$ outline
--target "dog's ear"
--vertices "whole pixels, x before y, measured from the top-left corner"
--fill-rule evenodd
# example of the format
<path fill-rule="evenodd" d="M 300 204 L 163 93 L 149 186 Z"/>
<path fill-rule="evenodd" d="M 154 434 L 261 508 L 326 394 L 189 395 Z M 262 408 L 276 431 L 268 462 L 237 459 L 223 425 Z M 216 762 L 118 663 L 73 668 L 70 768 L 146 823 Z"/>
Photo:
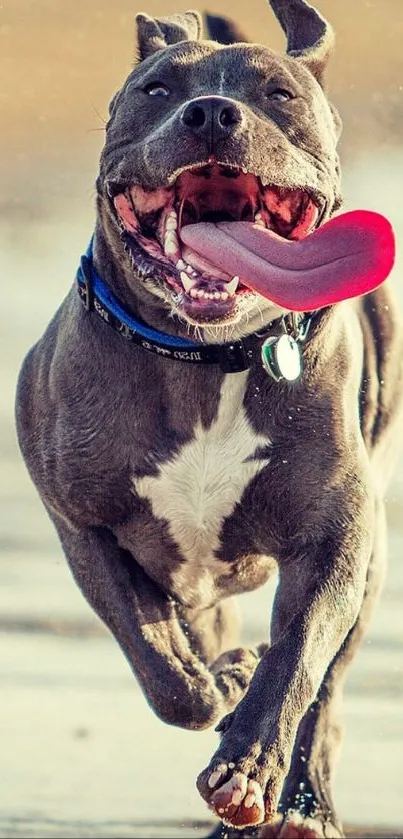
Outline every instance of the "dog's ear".
<path fill-rule="evenodd" d="M 136 17 L 138 41 L 138 49 L 140 61 L 144 59 L 156 52 L 170 45 L 189 40 L 199 40 L 201 36 L 202 26 L 202 20 L 200 14 L 196 11 L 189 11 L 184 13 L 164 18 L 153 18 L 143 13 L 138 14 Z"/>
<path fill-rule="evenodd" d="M 318 11 L 303 0 L 268 0 L 287 37 L 287 53 L 308 67 L 319 83 L 323 84 L 325 69 L 334 44 L 334 33 L 329 23 L 320 15 Z"/>
<path fill-rule="evenodd" d="M 224 45 L 228 45 L 234 43 L 247 43 L 249 39 L 247 37 L 234 21 L 225 17 L 210 14 L 205 12 L 206 30 L 211 40 L 215 41 Z"/>

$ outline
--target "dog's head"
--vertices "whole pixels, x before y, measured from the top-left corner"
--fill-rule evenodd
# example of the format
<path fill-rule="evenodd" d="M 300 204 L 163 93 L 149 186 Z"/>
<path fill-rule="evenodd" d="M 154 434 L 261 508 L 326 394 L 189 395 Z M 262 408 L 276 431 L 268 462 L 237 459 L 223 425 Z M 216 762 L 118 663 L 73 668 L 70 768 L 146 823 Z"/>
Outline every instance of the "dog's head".
<path fill-rule="evenodd" d="M 139 61 L 112 102 L 98 181 L 100 217 L 107 239 L 121 258 L 130 292 L 149 305 L 161 307 L 194 325 L 252 324 L 259 317 L 270 320 L 271 304 L 207 259 L 186 247 L 180 237 L 184 226 L 199 222 L 244 221 L 268 227 L 287 240 L 301 239 L 330 217 L 340 203 L 337 146 L 340 123 L 323 90 L 323 77 L 333 42 L 332 29 L 315 10 L 302 0 L 269 0 L 288 38 L 287 55 L 280 56 L 264 46 L 239 42 L 227 45 L 201 39 L 201 20 L 195 11 L 162 20 L 138 15 Z"/>

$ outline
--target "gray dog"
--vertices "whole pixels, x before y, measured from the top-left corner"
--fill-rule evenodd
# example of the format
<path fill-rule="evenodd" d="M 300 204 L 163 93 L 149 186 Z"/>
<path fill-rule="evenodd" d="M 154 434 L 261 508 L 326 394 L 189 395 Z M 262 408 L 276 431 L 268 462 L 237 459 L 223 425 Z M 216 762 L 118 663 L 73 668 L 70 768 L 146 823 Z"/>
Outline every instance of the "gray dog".
<path fill-rule="evenodd" d="M 195 11 L 163 20 L 138 15 L 139 61 L 112 102 L 97 184 L 97 219 L 93 242 L 79 269 L 77 281 L 44 334 L 25 359 L 18 385 L 17 420 L 20 445 L 31 475 L 56 528 L 75 579 L 89 602 L 117 639 L 157 716 L 171 724 L 194 730 L 216 725 L 221 737 L 217 752 L 196 782 L 201 795 L 223 823 L 238 830 L 264 824 L 262 836 L 337 837 L 343 832 L 332 802 L 331 782 L 340 738 L 339 709 L 344 672 L 361 639 L 381 583 L 385 556 L 384 494 L 396 456 L 402 393 L 402 336 L 389 291 L 381 289 L 359 299 L 296 314 L 245 286 L 242 272 L 229 272 L 207 249 L 223 229 L 236 231 L 233 245 L 261 227 L 293 255 L 306 235 L 325 223 L 341 205 L 337 145 L 341 122 L 323 91 L 323 75 L 332 44 L 332 31 L 320 15 L 302 0 L 271 0 L 271 5 L 288 37 L 286 57 L 245 41 L 218 19 L 218 42 L 200 40 L 200 20 Z M 260 587 L 276 567 L 280 575 L 270 627 L 271 644 L 255 650 L 236 647 L 237 620 L 231 596 Z M 192 235 L 206 240 L 206 253 L 193 247 Z"/>

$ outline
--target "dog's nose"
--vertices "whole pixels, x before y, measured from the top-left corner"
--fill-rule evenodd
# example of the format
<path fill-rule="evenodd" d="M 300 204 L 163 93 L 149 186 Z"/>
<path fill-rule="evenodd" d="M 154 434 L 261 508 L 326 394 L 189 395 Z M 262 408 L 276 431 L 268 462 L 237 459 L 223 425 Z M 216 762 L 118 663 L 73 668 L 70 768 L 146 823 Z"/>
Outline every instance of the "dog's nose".
<path fill-rule="evenodd" d="M 236 127 L 242 120 L 242 111 L 238 104 L 233 100 L 218 96 L 207 96 L 195 99 L 188 103 L 183 110 L 181 117 L 183 123 L 193 134 L 205 140 L 211 145 L 216 140 L 224 138 L 233 132 Z"/>

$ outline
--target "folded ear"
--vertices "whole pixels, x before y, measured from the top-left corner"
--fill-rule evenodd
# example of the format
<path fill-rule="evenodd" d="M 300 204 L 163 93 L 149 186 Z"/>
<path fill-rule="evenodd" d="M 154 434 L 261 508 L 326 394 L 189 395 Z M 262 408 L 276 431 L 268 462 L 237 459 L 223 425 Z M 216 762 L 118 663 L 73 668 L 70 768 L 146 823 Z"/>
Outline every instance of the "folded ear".
<path fill-rule="evenodd" d="M 234 21 L 225 17 L 210 14 L 206 12 L 205 16 L 207 33 L 212 40 L 222 44 L 227 45 L 234 43 L 245 43 L 249 40 L 247 37 Z"/>
<path fill-rule="evenodd" d="M 311 71 L 321 85 L 322 84 L 327 63 L 334 44 L 334 33 L 329 23 L 311 6 L 304 0 L 268 0 L 287 37 L 287 53 L 301 62 Z"/>
<path fill-rule="evenodd" d="M 154 53 L 170 45 L 189 40 L 199 40 L 201 36 L 202 26 L 202 20 L 200 14 L 195 11 L 189 11 L 184 13 L 175 15 L 165 18 L 153 18 L 142 12 L 136 16 L 139 57 L 141 61 Z"/>

